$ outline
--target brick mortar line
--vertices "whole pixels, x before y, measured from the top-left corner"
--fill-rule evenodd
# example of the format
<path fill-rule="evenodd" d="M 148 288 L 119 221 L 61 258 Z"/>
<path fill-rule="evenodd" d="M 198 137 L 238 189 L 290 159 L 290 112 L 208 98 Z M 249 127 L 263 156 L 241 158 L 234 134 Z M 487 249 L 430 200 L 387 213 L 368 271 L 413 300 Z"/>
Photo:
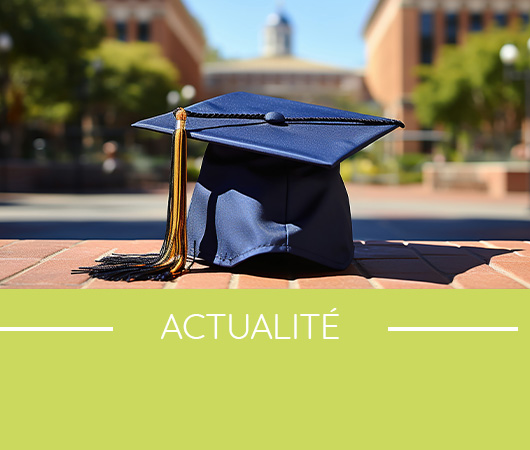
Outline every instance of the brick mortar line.
<path fill-rule="evenodd" d="M 456 242 L 453 243 L 452 241 L 446 241 L 448 242 L 455 245 L 457 249 L 458 248 L 461 249 L 463 253 L 468 255 L 482 262 L 482 264 L 486 264 L 489 268 L 490 267 L 487 260 L 479 254 L 474 252 L 469 248 L 466 246 L 467 247 L 463 247 Z M 457 289 L 469 289 L 464 286 L 463 287 L 462 283 L 457 280 L 453 279 L 453 281 L 449 284 L 453 287 Z M 498 271 L 494 271 L 497 272 L 498 274 Z M 483 241 L 478 241 L 481 242 Z"/>
<path fill-rule="evenodd" d="M 14 240 L 12 240 L 14 241 L 0 246 L 1 249 L 2 247 L 2 249 L 10 246 L 15 244 L 16 243 L 21 242 L 24 240 L 16 239 Z"/>
<path fill-rule="evenodd" d="M 506 276 L 519 283 L 523 286 L 528 289 L 530 289 L 530 283 L 522 279 L 516 275 L 506 270 L 501 267 L 496 265 L 496 263 L 491 263 L 493 264 L 488 265 L 497 272 Z"/>
<path fill-rule="evenodd" d="M 90 277 L 89 279 L 82 283 L 80 289 L 88 289 L 91 284 L 95 281 L 95 279 Z"/>
<path fill-rule="evenodd" d="M 530 283 L 520 278 L 516 275 L 506 270 L 499 266 L 494 262 L 492 257 L 487 265 L 492 268 L 496 272 L 506 276 L 519 283 L 523 285 L 525 288 L 530 289 Z M 497 247 L 491 244 L 487 241 L 482 241 L 481 239 L 480 243 L 481 242 L 488 246 L 488 248 L 497 249 L 502 249 L 499 247 Z M 519 256 L 521 259 L 525 257 Z M 525 242 L 527 241 L 522 241 Z"/>
<path fill-rule="evenodd" d="M 91 283 L 92 284 L 94 282 L 95 278 L 89 277 L 87 280 L 80 284 L 80 289 L 87 289 Z M 96 262 L 100 259 L 113 253 L 118 247 L 109 250 L 103 253 L 94 260 Z M 82 242 L 88 242 L 87 240 L 83 240 Z"/>
<path fill-rule="evenodd" d="M 464 253 L 469 255 L 480 261 L 482 260 L 483 261 L 481 257 L 477 254 L 475 254 L 472 252 L 466 249 L 464 249 L 459 245 L 455 242 L 449 241 L 443 241 L 447 243 L 452 247 L 457 248 L 463 250 Z M 450 287 L 454 289 L 466 289 L 464 285 L 459 281 L 455 279 L 457 277 L 455 276 L 451 282 L 449 284 Z"/>
<path fill-rule="evenodd" d="M 385 289 L 378 281 L 370 279 L 367 279 L 370 284 L 371 284 L 374 289 Z"/>
<path fill-rule="evenodd" d="M 418 256 L 418 258 L 430 267 L 437 273 L 441 275 L 447 282 L 447 285 L 452 287 L 452 284 L 455 277 L 451 277 L 438 269 L 437 269 L 435 265 L 431 263 L 423 257 L 423 256 L 419 251 L 412 247 L 411 246 L 411 250 Z M 409 244 L 409 242 L 407 241 L 403 241 L 403 243 L 407 248 Z M 451 241 L 443 241 L 446 242 L 452 243 Z"/>
<path fill-rule="evenodd" d="M 455 289 L 467 289 L 457 280 L 455 280 L 450 283 L 449 282 L 449 287 L 450 286 Z"/>
<path fill-rule="evenodd" d="M 64 248 L 45 257 L 34 264 L 1 280 L 0 281 L 0 286 L 7 282 L 31 270 L 58 255 L 70 249 L 71 249 L 85 241 L 81 241 L 66 248 Z M 12 244 L 7 244 L 10 245 Z"/>
<path fill-rule="evenodd" d="M 489 248 L 493 249 L 508 250 L 505 248 L 503 248 L 495 246 L 488 241 L 482 240 L 478 241 L 484 244 Z"/>
<path fill-rule="evenodd" d="M 468 250 L 470 249 L 464 248 L 459 246 L 458 248 L 462 249 L 463 252 L 466 253 L 471 256 L 479 259 L 484 264 L 489 265 L 488 262 L 487 258 L 482 257 L 482 256 L 477 253 L 473 252 L 473 250 Z"/>
<path fill-rule="evenodd" d="M 493 257 L 489 259 L 483 257 L 476 253 L 471 250 L 465 249 L 459 246 L 461 248 L 467 253 L 476 258 L 479 258 L 481 261 L 495 272 L 521 284 L 526 288 L 530 288 L 530 285 L 523 281 L 519 279 L 510 273 L 506 271 L 501 268 L 489 263 L 492 261 Z M 478 241 L 485 244 L 492 249 L 500 249 L 500 247 L 496 247 L 492 245 L 487 241 Z"/>
<path fill-rule="evenodd" d="M 384 289 L 377 281 L 373 280 L 369 273 L 354 259 L 352 262 L 352 264 L 357 270 L 369 283 L 374 289 Z"/>
<path fill-rule="evenodd" d="M 484 241 L 482 240 L 478 242 L 484 243 L 487 247 L 487 248 L 501 250 L 508 250 L 507 248 L 503 248 L 501 247 L 495 246 L 488 241 Z M 525 258 L 525 256 L 520 255 L 514 250 L 510 250 L 512 253 L 520 257 Z M 526 243 L 530 244 L 530 242 L 525 241 L 521 241 L 522 243 Z M 493 257 L 489 259 L 491 260 L 494 258 Z M 488 262 L 485 260 L 484 260 L 484 261 Z"/>
<path fill-rule="evenodd" d="M 239 275 L 237 274 L 232 274 L 228 284 L 228 289 L 238 289 L 239 279 Z"/>

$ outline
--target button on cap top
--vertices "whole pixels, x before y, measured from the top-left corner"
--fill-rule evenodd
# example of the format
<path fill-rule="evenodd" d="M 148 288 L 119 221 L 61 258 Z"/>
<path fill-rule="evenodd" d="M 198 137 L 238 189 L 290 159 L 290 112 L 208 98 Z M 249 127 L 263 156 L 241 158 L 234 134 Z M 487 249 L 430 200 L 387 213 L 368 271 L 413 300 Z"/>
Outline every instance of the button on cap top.
<path fill-rule="evenodd" d="M 278 112 L 268 112 L 265 116 L 265 121 L 266 121 L 271 124 L 281 124 L 285 123 L 285 119 L 284 115 Z"/>

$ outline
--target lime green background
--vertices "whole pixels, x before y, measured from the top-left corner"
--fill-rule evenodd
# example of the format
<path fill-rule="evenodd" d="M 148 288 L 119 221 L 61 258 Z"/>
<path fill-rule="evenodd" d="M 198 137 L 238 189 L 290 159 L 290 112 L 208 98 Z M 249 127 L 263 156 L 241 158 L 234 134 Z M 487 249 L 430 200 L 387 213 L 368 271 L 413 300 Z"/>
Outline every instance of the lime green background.
<path fill-rule="evenodd" d="M 11 449 L 177 449 L 318 449 L 368 449 L 391 448 L 422 449 L 529 448 L 529 297 L 527 291 L 249 291 L 16 291 L 4 290 L 0 292 L 0 326 L 114 326 L 115 332 L 0 332 L 0 448 Z M 272 329 L 275 313 L 280 315 L 281 334 L 294 313 L 326 313 L 337 307 L 339 329 L 329 329 L 329 335 L 340 335 L 340 340 L 321 340 L 321 327 L 314 326 L 312 341 L 305 339 L 301 320 L 298 340 L 271 340 L 262 332 L 254 339 L 235 340 L 222 333 L 217 341 L 212 338 L 212 327 L 204 340 L 179 340 L 175 332 L 159 339 L 171 312 L 180 324 L 190 314 L 232 313 L 241 327 L 246 313 L 251 314 L 251 328 L 262 312 Z M 387 332 L 387 326 L 519 326 L 519 332 Z M 201 318 L 189 325 L 199 335 Z"/>

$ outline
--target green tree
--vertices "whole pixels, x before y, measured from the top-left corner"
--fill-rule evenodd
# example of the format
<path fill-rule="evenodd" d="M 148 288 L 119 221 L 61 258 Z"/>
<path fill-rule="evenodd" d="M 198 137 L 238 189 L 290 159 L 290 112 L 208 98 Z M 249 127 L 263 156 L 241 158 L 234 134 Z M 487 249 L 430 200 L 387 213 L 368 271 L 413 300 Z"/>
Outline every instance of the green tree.
<path fill-rule="evenodd" d="M 470 35 L 466 44 L 462 46 L 444 46 L 435 64 L 431 66 L 419 66 L 418 73 L 421 80 L 413 94 L 413 100 L 420 123 L 427 128 L 442 124 L 451 135 L 454 141 L 464 134 L 471 136 L 478 134 L 482 130 L 504 130 L 518 124 L 523 114 L 523 87 L 521 83 L 506 82 L 503 75 L 503 66 L 498 54 L 504 44 L 510 42 L 521 48 L 521 54 L 526 54 L 525 46 L 528 36 L 526 32 L 519 32 L 503 29 L 496 29 Z M 522 59 L 519 64 L 523 66 L 529 63 Z"/>
<path fill-rule="evenodd" d="M 102 7 L 92 0 L 9 0 L 0 2 L 0 30 L 9 32 L 12 37 L 14 46 L 9 56 L 10 80 L 9 95 L 12 103 L 18 104 L 15 120 L 38 118 L 54 121 L 63 121 L 75 112 L 77 99 L 76 90 L 84 83 L 86 63 L 85 58 L 86 51 L 97 46 L 104 35 Z"/>
<path fill-rule="evenodd" d="M 88 74 L 90 89 L 90 99 L 94 107 L 114 113 L 110 115 L 123 119 L 118 121 L 124 124 L 128 123 L 132 120 L 158 114 L 167 109 L 166 97 L 168 92 L 176 87 L 178 80 L 178 73 L 171 62 L 162 55 L 160 47 L 156 44 L 143 42 L 133 42 L 127 43 L 114 40 L 104 40 L 100 46 L 89 53 L 89 58 L 98 64 L 91 64 L 88 68 Z"/>

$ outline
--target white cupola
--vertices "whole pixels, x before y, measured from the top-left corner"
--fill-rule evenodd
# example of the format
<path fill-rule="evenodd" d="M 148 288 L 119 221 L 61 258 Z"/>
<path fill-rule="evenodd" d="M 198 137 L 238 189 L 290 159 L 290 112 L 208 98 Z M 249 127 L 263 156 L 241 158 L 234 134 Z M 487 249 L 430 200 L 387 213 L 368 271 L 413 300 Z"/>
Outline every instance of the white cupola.
<path fill-rule="evenodd" d="M 264 37 L 263 56 L 268 57 L 287 56 L 292 54 L 292 29 L 289 21 L 283 12 L 279 8 L 278 11 L 269 15 L 267 18 L 264 30 Z"/>

